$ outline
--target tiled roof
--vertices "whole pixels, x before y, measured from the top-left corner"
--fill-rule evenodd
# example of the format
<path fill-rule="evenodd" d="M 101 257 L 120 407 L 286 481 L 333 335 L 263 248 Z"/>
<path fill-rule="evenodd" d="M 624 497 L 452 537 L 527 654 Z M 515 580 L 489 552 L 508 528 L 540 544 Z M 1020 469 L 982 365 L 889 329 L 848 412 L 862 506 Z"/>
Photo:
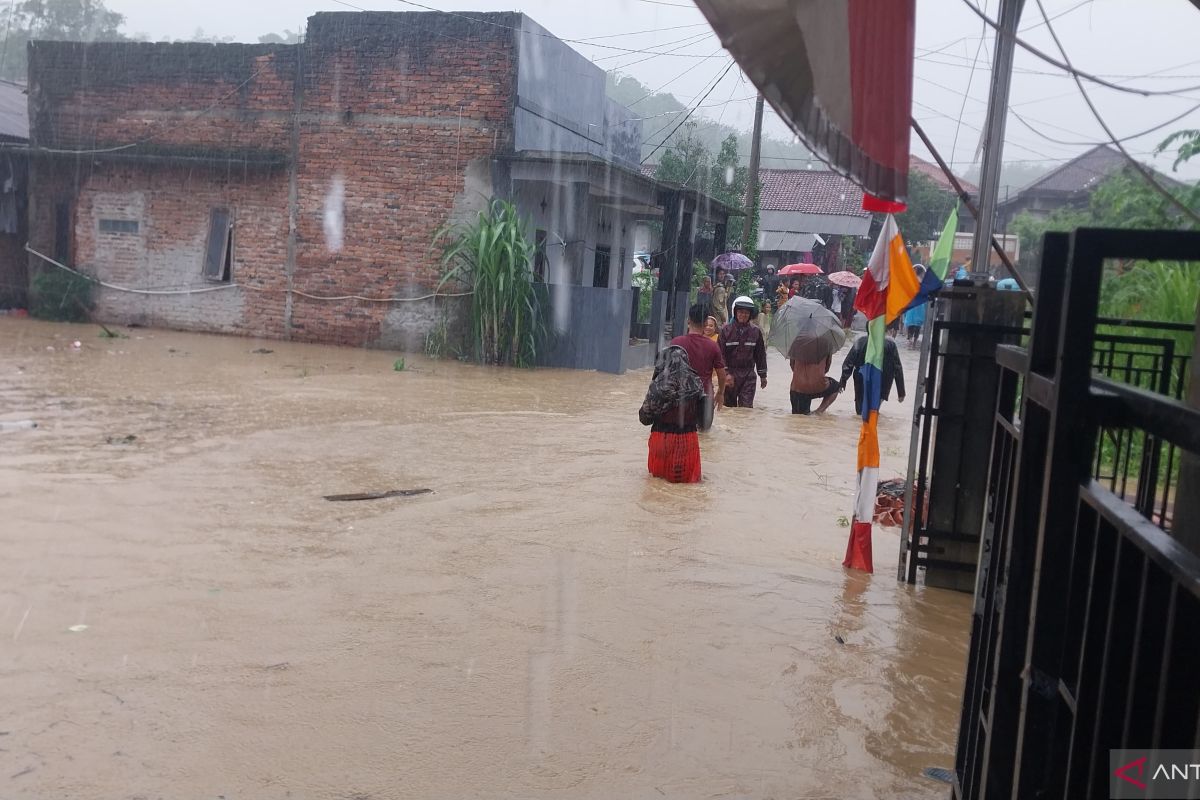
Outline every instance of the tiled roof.
<path fill-rule="evenodd" d="M 956 192 L 953 186 L 939 166 L 914 155 L 910 155 L 910 171 L 916 171 L 926 176 L 943 189 L 950 192 Z M 978 187 L 960 177 L 956 176 L 964 189 L 969 195 L 978 196 Z"/>
<path fill-rule="evenodd" d="M 796 211 L 806 213 L 866 217 L 870 214 L 862 209 L 863 190 L 852 182 L 833 171 L 764 169 L 759 171 L 762 188 L 761 208 L 765 211 Z"/>

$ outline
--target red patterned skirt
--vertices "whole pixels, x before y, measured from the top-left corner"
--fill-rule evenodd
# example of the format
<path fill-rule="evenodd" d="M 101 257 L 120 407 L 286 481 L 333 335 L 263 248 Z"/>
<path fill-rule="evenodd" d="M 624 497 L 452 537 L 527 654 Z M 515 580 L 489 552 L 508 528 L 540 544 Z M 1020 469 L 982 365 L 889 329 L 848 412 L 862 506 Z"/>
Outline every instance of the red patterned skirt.
<path fill-rule="evenodd" d="M 648 446 L 648 470 L 652 475 L 674 483 L 692 483 L 701 481 L 701 465 L 698 433 L 694 429 L 688 432 L 671 432 L 657 429 L 656 425 L 650 434 Z"/>

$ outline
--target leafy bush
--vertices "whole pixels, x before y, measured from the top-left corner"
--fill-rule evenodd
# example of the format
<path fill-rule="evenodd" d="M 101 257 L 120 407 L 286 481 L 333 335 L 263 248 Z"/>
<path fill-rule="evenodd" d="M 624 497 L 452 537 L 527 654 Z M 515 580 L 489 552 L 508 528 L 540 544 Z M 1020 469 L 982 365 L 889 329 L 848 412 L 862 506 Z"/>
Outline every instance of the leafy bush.
<path fill-rule="evenodd" d="M 453 279 L 471 286 L 470 325 L 476 360 L 486 364 L 532 366 L 545 339 L 545 294 L 533 282 L 532 263 L 535 249 L 525 236 L 525 226 L 513 203 L 494 198 L 473 222 L 445 226 L 435 235 L 434 245 L 442 245 L 442 265 L 446 271 L 438 289 Z"/>
<path fill-rule="evenodd" d="M 58 321 L 79 321 L 87 319 L 91 304 L 92 281 L 81 275 L 56 268 L 40 270 L 32 280 L 30 291 L 30 314 L 39 318 Z"/>
<path fill-rule="evenodd" d="M 655 288 L 655 281 L 652 273 L 648 269 L 632 275 L 632 286 L 640 289 L 639 298 L 638 322 L 644 324 L 649 322 L 652 300 L 652 295 Z"/>

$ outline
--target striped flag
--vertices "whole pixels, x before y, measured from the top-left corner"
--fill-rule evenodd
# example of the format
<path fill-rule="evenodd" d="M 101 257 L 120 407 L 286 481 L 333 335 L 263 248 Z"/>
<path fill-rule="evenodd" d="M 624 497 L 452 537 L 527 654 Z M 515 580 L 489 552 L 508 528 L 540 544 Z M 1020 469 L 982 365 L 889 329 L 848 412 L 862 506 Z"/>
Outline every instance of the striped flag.
<path fill-rule="evenodd" d="M 948 270 L 957 224 L 957 208 L 951 214 L 931 256 L 931 263 L 923 276 L 918 276 L 908 255 L 894 217 L 889 214 L 885 220 L 854 304 L 868 318 L 866 355 L 860 371 L 863 381 L 862 426 L 860 432 L 857 461 L 858 475 L 851 532 L 843 566 L 872 572 L 871 529 L 877 491 L 880 460 L 877 426 L 881 397 L 884 344 L 887 324 L 907 309 L 928 301 L 933 292 L 940 288 Z"/>

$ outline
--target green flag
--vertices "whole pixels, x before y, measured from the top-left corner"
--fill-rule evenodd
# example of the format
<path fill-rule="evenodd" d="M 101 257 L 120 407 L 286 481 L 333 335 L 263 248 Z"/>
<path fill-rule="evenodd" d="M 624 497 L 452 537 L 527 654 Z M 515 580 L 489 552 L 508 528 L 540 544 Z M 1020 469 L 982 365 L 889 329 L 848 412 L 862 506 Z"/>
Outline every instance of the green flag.
<path fill-rule="evenodd" d="M 958 221 L 958 210 L 956 205 L 952 210 L 944 228 L 930 256 L 930 263 L 928 267 L 938 279 L 944 281 L 949 268 Z"/>

